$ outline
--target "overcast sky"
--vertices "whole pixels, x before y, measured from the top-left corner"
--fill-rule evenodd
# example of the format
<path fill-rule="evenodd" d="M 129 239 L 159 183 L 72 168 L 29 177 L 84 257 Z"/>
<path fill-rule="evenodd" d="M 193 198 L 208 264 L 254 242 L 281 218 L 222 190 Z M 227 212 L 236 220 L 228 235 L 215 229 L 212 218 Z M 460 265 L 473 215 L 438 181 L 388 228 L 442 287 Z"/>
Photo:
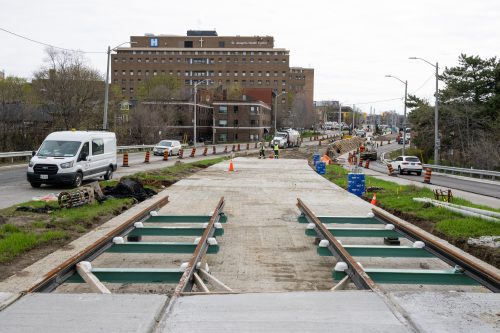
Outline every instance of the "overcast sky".
<path fill-rule="evenodd" d="M 460 53 L 485 57 L 499 56 L 500 47 L 500 0 L 420 0 L 416 1 L 390 0 L 339 1 L 327 0 L 297 1 L 293 0 L 215 1 L 189 0 L 185 1 L 47 0 L 2 0 L 0 7 L 0 27 L 43 42 L 65 48 L 105 52 L 108 45 L 114 46 L 128 40 L 130 35 L 141 35 L 145 33 L 185 35 L 188 29 L 216 29 L 219 36 L 244 35 L 270 35 L 275 37 L 275 47 L 290 49 L 290 65 L 315 68 L 314 100 L 338 100 L 344 104 L 355 104 L 367 112 L 372 105 L 378 113 L 387 110 L 395 110 L 402 113 L 403 101 L 374 102 L 404 97 L 404 85 L 393 79 L 383 77 L 390 74 L 408 81 L 408 92 L 432 100 L 435 87 L 433 67 L 417 60 L 408 60 L 408 56 L 418 56 L 433 62 L 439 61 L 440 67 L 456 65 Z M 44 47 L 0 31 L 0 66 L 6 73 L 31 79 L 33 72 L 40 67 L 44 59 Z M 87 54 L 90 65 L 105 74 L 106 54 Z"/>

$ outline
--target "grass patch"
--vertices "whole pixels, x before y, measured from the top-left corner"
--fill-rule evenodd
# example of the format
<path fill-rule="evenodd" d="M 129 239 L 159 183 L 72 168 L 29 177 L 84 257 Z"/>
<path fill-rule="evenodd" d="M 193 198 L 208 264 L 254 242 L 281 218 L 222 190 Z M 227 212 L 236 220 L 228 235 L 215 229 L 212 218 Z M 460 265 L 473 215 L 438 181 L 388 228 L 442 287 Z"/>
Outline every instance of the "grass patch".
<path fill-rule="evenodd" d="M 190 163 L 182 163 L 167 167 L 162 169 L 142 172 L 136 173 L 126 177 L 137 179 L 144 183 L 147 186 L 156 190 L 174 183 L 188 174 L 193 173 L 218 163 L 227 159 L 226 157 L 221 157 L 217 158 L 198 161 Z"/>
<path fill-rule="evenodd" d="M 319 135 L 321 135 L 321 133 L 320 132 L 312 131 L 305 131 L 301 133 L 301 138 L 307 138 Z"/>
<path fill-rule="evenodd" d="M 38 246 L 57 240 L 67 239 L 66 232 L 58 230 L 39 232 L 33 232 L 22 230 L 14 225 L 6 224 L 0 227 L 0 263 L 4 263 L 9 261 L 20 254 Z"/>
<path fill-rule="evenodd" d="M 382 208 L 390 210 L 397 213 L 400 212 L 406 215 L 417 219 L 431 222 L 436 230 L 453 239 L 486 236 L 493 236 L 500 235 L 500 224 L 473 217 L 466 217 L 439 207 L 435 207 L 431 205 L 414 201 L 413 198 L 419 197 L 434 198 L 434 195 L 431 189 L 412 186 L 405 186 L 373 177 L 367 176 L 365 181 L 367 187 L 377 187 L 377 200 Z M 348 170 L 336 165 L 328 165 L 325 177 L 339 186 L 347 190 L 347 176 Z M 466 206 L 490 210 L 500 212 L 500 210 L 474 204 L 464 199 L 456 198 L 453 203 Z M 370 199 L 374 195 L 371 193 L 364 193 L 365 198 Z"/>

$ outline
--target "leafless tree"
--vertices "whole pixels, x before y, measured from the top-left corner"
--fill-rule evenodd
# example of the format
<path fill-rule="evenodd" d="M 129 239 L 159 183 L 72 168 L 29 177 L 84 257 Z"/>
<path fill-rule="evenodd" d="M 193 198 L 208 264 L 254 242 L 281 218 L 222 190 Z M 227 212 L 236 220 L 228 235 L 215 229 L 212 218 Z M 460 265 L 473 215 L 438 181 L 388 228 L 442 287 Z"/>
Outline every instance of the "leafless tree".
<path fill-rule="evenodd" d="M 100 127 L 100 118 L 103 93 L 104 89 L 102 77 L 98 71 L 89 67 L 86 62 L 82 54 L 74 52 L 56 50 L 49 47 L 46 51 L 47 55 L 46 64 L 40 68 L 40 70 L 34 73 L 33 88 L 40 98 L 41 104 L 47 106 L 51 115 L 53 116 L 55 126 L 67 129 L 76 128 L 95 128 Z"/>

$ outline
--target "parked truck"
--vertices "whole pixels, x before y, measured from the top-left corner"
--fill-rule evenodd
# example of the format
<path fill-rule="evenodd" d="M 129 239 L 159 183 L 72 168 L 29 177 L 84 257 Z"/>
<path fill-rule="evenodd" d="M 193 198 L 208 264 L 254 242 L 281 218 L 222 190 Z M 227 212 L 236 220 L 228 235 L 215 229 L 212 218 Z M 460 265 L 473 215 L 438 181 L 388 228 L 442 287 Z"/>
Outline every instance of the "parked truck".
<path fill-rule="evenodd" d="M 287 129 L 289 130 L 276 132 L 276 133 L 274 137 L 271 142 L 271 143 L 273 147 L 276 143 L 280 148 L 293 147 L 299 147 L 300 145 L 300 134 L 298 131 L 291 129 Z"/>
<path fill-rule="evenodd" d="M 361 153 L 360 151 L 360 156 L 363 160 L 367 160 L 369 159 L 375 161 L 377 160 L 377 152 L 376 148 L 375 143 L 374 141 L 367 141 L 364 145 L 364 149 Z"/>

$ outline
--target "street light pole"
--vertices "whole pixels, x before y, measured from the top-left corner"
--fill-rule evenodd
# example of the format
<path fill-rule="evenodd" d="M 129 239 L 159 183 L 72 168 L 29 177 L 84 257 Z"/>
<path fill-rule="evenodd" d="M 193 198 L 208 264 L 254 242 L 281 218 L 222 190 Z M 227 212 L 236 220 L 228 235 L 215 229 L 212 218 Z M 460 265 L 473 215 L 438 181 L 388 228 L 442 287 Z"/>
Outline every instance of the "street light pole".
<path fill-rule="evenodd" d="M 105 89 L 104 111 L 103 120 L 103 130 L 106 131 L 107 129 L 107 120 L 108 106 L 109 86 L 109 77 L 110 57 L 111 50 L 110 46 L 108 46 L 107 53 L 107 68 L 106 72 Z"/>
<path fill-rule="evenodd" d="M 339 130 L 339 135 L 340 139 L 342 136 L 341 115 L 341 104 L 339 101 L 339 120 L 338 118 L 339 122 L 338 120 Z"/>
<path fill-rule="evenodd" d="M 439 165 L 440 156 L 439 158 L 440 143 L 438 127 L 438 92 L 439 70 L 439 66 L 437 61 L 435 65 L 434 64 L 422 58 L 416 57 L 409 57 L 409 59 L 414 60 L 421 60 L 436 68 L 435 69 L 435 109 L 434 134 L 435 138 L 434 143 L 435 141 L 434 150 L 434 164 Z"/>
<path fill-rule="evenodd" d="M 107 116 L 108 111 L 109 89 L 109 77 L 110 61 L 111 51 L 114 51 L 119 47 L 123 45 L 128 43 L 133 44 L 137 42 L 124 42 L 115 47 L 111 49 L 109 45 L 107 51 L 107 66 L 105 84 L 104 108 L 103 123 L 103 130 L 107 130 L 107 122 L 108 124 Z"/>
<path fill-rule="evenodd" d="M 390 77 L 395 79 L 399 81 L 405 85 L 404 107 L 404 111 L 403 128 L 403 146 L 402 153 L 403 157 L 405 155 L 406 145 L 406 114 L 407 106 L 406 108 L 407 100 L 407 80 L 403 81 L 400 79 L 394 76 L 390 75 L 386 75 L 386 77 Z"/>
<path fill-rule="evenodd" d="M 194 84 L 194 118 L 194 124 L 193 143 L 193 147 L 196 147 L 197 139 L 197 111 L 197 86 L 205 82 L 208 82 L 208 79 L 205 79 L 199 82 L 195 83 Z"/>
<path fill-rule="evenodd" d="M 275 102 L 274 119 L 274 132 L 276 135 L 277 129 L 277 105 L 278 97 L 284 94 L 286 94 L 286 92 L 281 92 L 283 93 L 277 94 L 275 96 Z"/>

